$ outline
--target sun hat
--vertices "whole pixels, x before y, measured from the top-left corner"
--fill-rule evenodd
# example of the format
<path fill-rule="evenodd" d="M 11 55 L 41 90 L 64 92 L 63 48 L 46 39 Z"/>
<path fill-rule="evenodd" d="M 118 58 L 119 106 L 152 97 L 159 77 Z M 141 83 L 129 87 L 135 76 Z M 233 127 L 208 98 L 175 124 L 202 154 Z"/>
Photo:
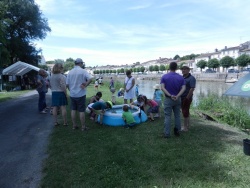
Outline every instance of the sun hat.
<path fill-rule="evenodd" d="M 125 88 L 120 88 L 119 91 L 123 91 L 124 89 Z"/>
<path fill-rule="evenodd" d="M 113 105 L 111 101 L 107 101 L 107 102 L 110 106 L 111 109 Z"/>
<path fill-rule="evenodd" d="M 154 84 L 156 85 L 152 87 L 155 89 L 160 89 L 160 85 L 159 84 Z"/>

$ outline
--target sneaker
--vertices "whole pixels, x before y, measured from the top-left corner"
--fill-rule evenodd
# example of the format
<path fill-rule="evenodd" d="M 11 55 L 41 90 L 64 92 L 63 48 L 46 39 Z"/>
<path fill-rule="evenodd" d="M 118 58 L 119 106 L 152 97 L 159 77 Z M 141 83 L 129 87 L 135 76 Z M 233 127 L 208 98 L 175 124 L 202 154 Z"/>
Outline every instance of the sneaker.
<path fill-rule="evenodd" d="M 48 113 L 44 110 L 39 112 L 41 113 L 39 114 L 46 114 Z"/>
<path fill-rule="evenodd" d="M 176 128 L 174 128 L 174 135 L 176 136 L 180 136 L 179 130 Z"/>

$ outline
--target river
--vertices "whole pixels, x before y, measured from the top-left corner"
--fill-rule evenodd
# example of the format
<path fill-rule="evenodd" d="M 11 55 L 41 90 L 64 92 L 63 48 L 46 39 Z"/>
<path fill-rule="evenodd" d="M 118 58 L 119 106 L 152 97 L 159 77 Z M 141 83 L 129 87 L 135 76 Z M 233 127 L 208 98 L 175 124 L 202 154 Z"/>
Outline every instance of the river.
<path fill-rule="evenodd" d="M 193 105 L 197 105 L 199 101 L 199 98 L 209 96 L 207 95 L 214 94 L 220 97 L 223 96 L 223 93 L 234 84 L 229 84 L 222 82 L 213 82 L 201 81 L 197 81 L 196 86 L 194 93 L 193 100 Z M 161 81 L 157 80 L 136 80 L 136 82 L 139 86 L 139 93 L 142 94 L 146 95 L 148 98 L 152 98 L 153 96 L 154 91 L 153 86 Z M 250 115 L 250 98 L 238 97 L 230 97 L 230 101 L 231 99 L 232 103 L 237 104 L 239 101 L 240 100 L 245 108 L 248 110 L 248 111 Z"/>

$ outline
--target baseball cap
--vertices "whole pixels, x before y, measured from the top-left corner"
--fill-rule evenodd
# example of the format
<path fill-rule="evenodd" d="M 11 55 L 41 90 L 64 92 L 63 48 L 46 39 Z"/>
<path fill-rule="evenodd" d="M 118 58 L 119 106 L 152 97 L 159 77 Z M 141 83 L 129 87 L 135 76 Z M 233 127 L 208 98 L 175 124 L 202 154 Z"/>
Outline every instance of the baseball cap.
<path fill-rule="evenodd" d="M 107 101 L 107 102 L 110 106 L 111 109 L 113 105 L 111 101 Z"/>
<path fill-rule="evenodd" d="M 75 60 L 75 64 L 84 63 L 82 59 L 80 58 L 78 58 Z"/>

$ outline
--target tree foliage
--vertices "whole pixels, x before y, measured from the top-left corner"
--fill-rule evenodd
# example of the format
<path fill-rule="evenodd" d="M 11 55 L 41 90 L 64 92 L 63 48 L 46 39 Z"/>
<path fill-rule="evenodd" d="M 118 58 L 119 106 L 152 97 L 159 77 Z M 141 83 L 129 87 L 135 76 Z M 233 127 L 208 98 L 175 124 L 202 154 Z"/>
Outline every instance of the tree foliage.
<path fill-rule="evenodd" d="M 218 59 L 214 58 L 212 59 L 210 59 L 207 63 L 207 67 L 211 68 L 215 69 L 213 68 L 218 68 L 220 65 L 220 63 Z"/>
<path fill-rule="evenodd" d="M 34 42 L 36 40 L 45 39 L 47 32 L 52 31 L 48 25 L 47 19 L 43 17 L 43 15 L 38 6 L 33 0 L 1 0 L 0 5 L 0 38 L 4 48 L 3 52 L 3 56 L 8 59 L 9 63 L 13 63 L 18 60 L 26 62 L 32 64 L 37 65 L 38 54 L 42 49 L 36 49 Z"/>
<path fill-rule="evenodd" d="M 180 59 L 180 57 L 177 53 L 177 55 L 175 55 L 173 59 L 176 60 Z"/>
<path fill-rule="evenodd" d="M 235 61 L 232 57 L 227 56 L 223 57 L 220 61 L 220 65 L 224 68 L 227 68 L 231 66 L 234 66 L 235 65 Z"/>
<path fill-rule="evenodd" d="M 200 68 L 202 72 L 202 68 L 203 70 L 207 65 L 207 61 L 203 60 L 199 60 L 201 61 L 198 61 L 196 66 Z"/>
<path fill-rule="evenodd" d="M 250 56 L 245 54 L 240 55 L 236 60 L 236 62 L 240 67 L 244 67 L 250 64 Z"/>

